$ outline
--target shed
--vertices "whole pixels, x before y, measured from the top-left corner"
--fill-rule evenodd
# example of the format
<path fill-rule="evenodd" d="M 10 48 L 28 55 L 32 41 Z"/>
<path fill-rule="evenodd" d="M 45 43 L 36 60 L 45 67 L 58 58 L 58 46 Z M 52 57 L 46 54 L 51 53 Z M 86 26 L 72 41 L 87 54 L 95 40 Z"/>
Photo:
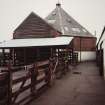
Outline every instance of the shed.
<path fill-rule="evenodd" d="M 3 55 L 3 59 L 0 60 L 1 64 L 2 64 L 3 61 L 3 64 L 7 64 L 9 61 L 9 60 L 11 61 L 13 65 L 24 65 L 32 63 L 39 60 L 43 60 L 48 59 L 53 56 L 55 56 L 54 54 L 56 53 L 57 49 L 72 49 L 71 45 L 70 47 L 71 40 L 72 42 L 73 37 L 68 38 L 68 37 L 64 36 L 66 37 L 62 37 L 46 38 L 39 38 L 23 39 L 14 39 L 0 43 L 0 49 L 2 49 Z"/>
<path fill-rule="evenodd" d="M 11 105 L 11 103 L 15 105 L 17 104 L 17 105 L 25 103 L 26 104 L 36 97 L 41 90 L 43 90 L 42 88 L 46 86 L 51 86 L 54 84 L 55 78 L 56 77 L 58 77 L 57 74 L 59 74 L 59 79 L 60 78 L 69 70 L 69 64 L 67 59 L 65 59 L 68 55 L 69 49 L 73 50 L 72 49 L 70 45 L 71 41 L 72 41 L 73 37 L 67 38 L 69 37 L 63 36 L 64 37 L 60 37 L 40 38 L 34 38 L 18 39 L 14 39 L 0 43 L 0 48 L 2 52 L 2 59 L 0 59 L 0 71 L 8 71 L 9 73 L 9 89 L 6 90 L 10 90 L 9 93 L 10 94 L 8 100 L 9 98 L 9 105 Z"/>
<path fill-rule="evenodd" d="M 105 79 L 105 27 L 104 27 L 101 34 L 99 39 L 97 43 L 97 65 L 99 66 L 100 70 L 100 74 L 102 77 L 103 75 Z"/>

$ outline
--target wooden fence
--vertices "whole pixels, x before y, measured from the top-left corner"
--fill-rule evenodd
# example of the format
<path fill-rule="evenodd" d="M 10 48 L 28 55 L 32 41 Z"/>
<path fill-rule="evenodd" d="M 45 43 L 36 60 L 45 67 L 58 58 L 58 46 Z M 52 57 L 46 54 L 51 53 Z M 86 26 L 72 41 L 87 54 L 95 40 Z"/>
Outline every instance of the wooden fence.
<path fill-rule="evenodd" d="M 47 85 L 50 86 L 51 86 L 53 81 L 54 73 L 52 70 L 53 70 L 53 62 L 52 64 L 50 60 L 46 60 L 44 61 L 40 61 L 33 64 L 19 67 L 9 67 L 9 68 L 7 71 L 6 68 L 3 70 L 2 70 L 3 72 L 8 71 L 8 75 L 9 81 L 5 80 L 7 81 L 6 84 L 8 84 L 8 92 L 5 93 L 9 94 L 7 98 L 8 101 L 8 105 L 18 105 L 21 103 L 21 105 L 25 104 L 37 96 L 38 93 L 42 87 Z M 7 104 L 2 104 L 5 105 L 7 105 Z M 0 102 L 2 102 L 1 99 Z M 6 103 L 7 103 L 7 101 L 5 101 Z M 0 79 L 2 78 L 1 76 Z M 0 92 L 2 92 L 1 90 Z M 3 85 L 2 86 L 3 88 Z M 3 105 L 1 104 L 0 104 L 1 105 Z"/>
<path fill-rule="evenodd" d="M 10 96 L 9 91 L 9 72 L 5 71 L 6 72 L 1 71 L 0 74 L 0 105 L 9 105 L 6 103 L 9 103 L 9 94 Z"/>
<path fill-rule="evenodd" d="M 65 50 L 61 50 L 63 51 L 56 52 L 58 53 L 54 55 L 56 56 L 52 58 L 54 59 L 42 60 L 44 61 L 38 61 L 32 64 L 23 66 L 8 66 L 8 68 L 2 68 L 2 71 L 8 73 L 8 79 L 6 84 L 8 85 L 8 91 L 6 91 L 7 95 L 6 101 L 5 102 L 9 104 L 2 104 L 5 105 L 24 105 L 29 102 L 33 99 L 38 96 L 39 93 L 42 88 L 43 87 L 48 86 L 52 86 L 54 82 L 55 78 L 56 77 L 61 78 L 62 76 L 62 75 L 66 74 L 66 73 L 69 69 L 69 64 L 77 63 L 78 54 L 71 55 Z M 4 65 L 4 61 L 5 61 L 4 59 L 3 63 Z M 0 102 L 2 102 L 1 99 Z M 72 61 L 75 60 L 77 61 Z M 1 103 L 0 105 L 2 105 Z"/>

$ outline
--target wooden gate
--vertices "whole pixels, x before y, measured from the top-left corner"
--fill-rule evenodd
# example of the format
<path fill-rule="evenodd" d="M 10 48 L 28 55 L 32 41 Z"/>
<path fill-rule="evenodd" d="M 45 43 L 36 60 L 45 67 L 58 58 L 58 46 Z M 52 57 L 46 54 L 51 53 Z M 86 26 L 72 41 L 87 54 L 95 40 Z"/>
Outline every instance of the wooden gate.
<path fill-rule="evenodd" d="M 9 99 L 8 103 L 9 101 L 8 105 L 19 105 L 19 104 L 23 105 L 29 102 L 38 95 L 42 87 L 46 86 L 50 86 L 52 85 L 54 73 L 52 69 L 53 64 L 52 64 L 51 60 L 45 60 L 43 61 L 39 61 L 29 65 L 23 66 L 13 67 L 9 67 L 8 71 L 10 75 L 10 79 L 9 80 L 11 81 L 8 81 L 9 85 L 9 92 L 8 92 L 9 94 L 8 101 Z M 8 104 L 4 104 L 2 105 L 7 105 Z M 0 104 L 1 105 L 3 104 Z"/>
<path fill-rule="evenodd" d="M 56 78 L 58 78 L 58 79 L 62 77 L 64 75 L 65 75 L 69 68 L 68 58 L 69 54 L 67 49 L 57 49 L 56 55 L 57 55 L 56 59 L 57 57 L 56 64 L 56 69 L 55 74 L 56 72 Z"/>
<path fill-rule="evenodd" d="M 0 75 L 0 105 L 9 105 L 6 103 L 9 103 L 9 73 L 7 71 L 3 72 L 1 70 Z"/>

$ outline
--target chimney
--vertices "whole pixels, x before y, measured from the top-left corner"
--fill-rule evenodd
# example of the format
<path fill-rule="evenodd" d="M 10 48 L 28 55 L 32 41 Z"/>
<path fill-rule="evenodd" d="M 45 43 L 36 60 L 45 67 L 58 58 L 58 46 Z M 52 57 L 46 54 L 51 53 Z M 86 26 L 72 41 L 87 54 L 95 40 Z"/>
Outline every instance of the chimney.
<path fill-rule="evenodd" d="M 61 4 L 59 2 L 55 5 L 58 7 L 61 7 Z"/>

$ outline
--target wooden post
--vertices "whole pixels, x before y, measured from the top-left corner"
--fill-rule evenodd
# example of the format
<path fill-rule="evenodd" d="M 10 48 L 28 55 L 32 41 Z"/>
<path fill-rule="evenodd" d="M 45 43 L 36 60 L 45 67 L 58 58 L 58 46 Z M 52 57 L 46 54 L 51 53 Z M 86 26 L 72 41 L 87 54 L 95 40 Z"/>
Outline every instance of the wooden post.
<path fill-rule="evenodd" d="M 11 65 L 9 61 L 8 66 L 8 72 L 9 74 L 8 78 L 9 76 L 8 81 L 8 105 L 12 105 L 12 74 Z"/>
<path fill-rule="evenodd" d="M 15 56 L 14 49 L 12 49 L 12 64 L 15 65 Z"/>
<path fill-rule="evenodd" d="M 74 52 L 72 47 L 72 57 L 71 64 L 75 63 L 74 62 L 74 54 L 73 56 Z"/>
<path fill-rule="evenodd" d="M 52 59 L 54 54 L 53 53 L 53 48 L 51 48 L 51 57 Z"/>
<path fill-rule="evenodd" d="M 66 52 L 64 53 L 66 53 L 66 57 L 65 66 L 66 71 L 68 71 L 69 67 L 68 60 L 68 48 L 66 48 Z"/>
<path fill-rule="evenodd" d="M 3 61 L 2 64 L 3 62 L 2 66 L 6 65 L 5 64 L 5 49 L 3 47 L 2 51 L 3 55 Z"/>
<path fill-rule="evenodd" d="M 26 48 L 24 48 L 24 64 L 25 66 L 27 62 L 26 55 Z"/>
<path fill-rule="evenodd" d="M 37 75 L 37 65 L 35 64 L 31 65 L 34 67 L 32 67 L 30 73 L 31 71 L 31 92 L 32 96 L 36 95 L 36 86 L 35 88 L 36 84 L 37 80 L 36 81 Z"/>
<path fill-rule="evenodd" d="M 58 51 L 58 58 L 59 60 L 60 53 L 59 48 Z"/>
<path fill-rule="evenodd" d="M 71 62 L 69 63 L 73 64 L 74 60 L 74 56 L 73 56 L 75 48 L 74 41 L 72 41 L 71 52 L 70 50 L 71 55 L 70 53 L 71 57 Z"/>
<path fill-rule="evenodd" d="M 83 44 L 81 42 L 82 40 L 80 36 L 80 63 L 81 61 L 81 52 L 82 48 L 81 44 Z"/>
<path fill-rule="evenodd" d="M 53 71 L 53 58 L 50 58 L 49 70 L 48 77 L 48 86 L 52 86 L 54 83 L 55 73 Z"/>
<path fill-rule="evenodd" d="M 0 67 L 1 65 L 1 61 L 2 59 L 0 57 Z M 2 54 L 2 49 L 0 49 L 1 51 Z"/>
<path fill-rule="evenodd" d="M 36 48 L 36 60 L 39 60 L 40 58 L 40 52 L 39 48 Z"/>

